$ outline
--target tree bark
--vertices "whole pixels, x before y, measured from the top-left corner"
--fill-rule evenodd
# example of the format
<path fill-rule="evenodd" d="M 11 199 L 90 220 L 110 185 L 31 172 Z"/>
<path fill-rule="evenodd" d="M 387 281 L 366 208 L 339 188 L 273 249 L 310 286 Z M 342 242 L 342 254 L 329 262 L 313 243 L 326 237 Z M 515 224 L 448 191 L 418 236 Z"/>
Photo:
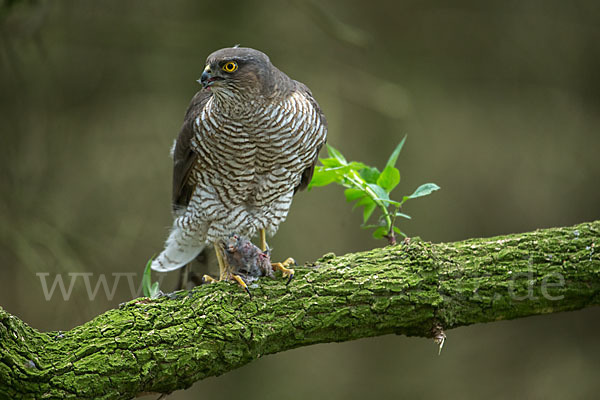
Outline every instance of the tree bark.
<path fill-rule="evenodd" d="M 190 387 L 196 381 L 232 370 L 262 356 L 310 344 L 349 340 L 392 333 L 418 336 L 442 338 L 445 330 L 467 325 L 577 309 L 600 304 L 600 220 L 571 227 L 547 229 L 527 233 L 436 244 L 414 239 L 407 243 L 338 257 L 329 253 L 311 265 L 297 268 L 294 280 L 287 288 L 282 279 L 261 278 L 252 288 L 252 299 L 237 285 L 223 282 L 167 295 L 154 300 L 138 298 L 67 332 L 39 332 L 0 308 L 0 398 L 68 399 L 72 398 L 127 399 L 150 392 L 165 393 Z"/>

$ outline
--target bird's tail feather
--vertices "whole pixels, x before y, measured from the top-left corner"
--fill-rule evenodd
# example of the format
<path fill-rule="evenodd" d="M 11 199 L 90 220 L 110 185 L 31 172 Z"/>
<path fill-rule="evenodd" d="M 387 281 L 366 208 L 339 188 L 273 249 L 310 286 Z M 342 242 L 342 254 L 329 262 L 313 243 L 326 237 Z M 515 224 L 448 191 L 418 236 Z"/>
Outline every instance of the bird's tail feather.
<path fill-rule="evenodd" d="M 171 232 L 166 242 L 165 250 L 153 261 L 151 266 L 152 270 L 163 272 L 172 271 L 181 268 L 198 256 L 205 246 L 204 243 L 195 238 L 185 237 L 180 228 L 175 227 Z"/>

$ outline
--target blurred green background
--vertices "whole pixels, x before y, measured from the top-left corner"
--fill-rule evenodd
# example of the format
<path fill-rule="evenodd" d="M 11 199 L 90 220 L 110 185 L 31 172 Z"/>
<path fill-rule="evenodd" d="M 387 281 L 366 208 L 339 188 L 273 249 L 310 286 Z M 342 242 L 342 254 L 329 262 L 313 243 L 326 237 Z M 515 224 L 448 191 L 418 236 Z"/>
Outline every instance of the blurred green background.
<path fill-rule="evenodd" d="M 333 1 L 255 1 L 231 2 L 179 0 L 169 1 L 0 1 L 0 305 L 40 330 L 67 330 L 132 297 L 124 277 L 110 300 L 102 291 L 91 301 L 82 280 L 75 281 L 69 302 L 57 292 L 47 302 L 37 273 L 49 273 L 49 286 L 56 274 L 73 272 L 90 273 L 93 287 L 103 272 L 112 286 L 115 273 L 137 273 L 135 285 L 148 258 L 161 250 L 170 222 L 171 161 L 168 154 L 209 52 L 238 43 L 265 51 L 276 66 L 311 88 L 329 120 L 329 141 L 349 158 L 381 166 L 404 134 L 409 136 L 398 164 L 403 177 L 395 197 L 410 193 L 422 182 L 436 182 L 443 190 L 406 204 L 404 211 L 414 217 L 400 226 L 407 234 L 433 241 L 450 241 L 591 221 L 600 217 L 600 1 Z M 169 398 L 329 398 L 333 399 L 392 398 L 594 398 L 600 389 L 599 307 L 587 310 L 451 330 L 441 357 L 431 340 L 391 336 L 303 348 L 264 358 L 221 377 L 207 379 Z M 292 255 L 300 261 L 312 261 L 328 251 L 342 254 L 383 245 L 358 228 L 361 216 L 345 204 L 340 187 L 325 187 L 298 194 L 286 222 L 271 243 L 276 259 Z M 166 290 L 174 285 L 175 273 L 162 282 Z"/>

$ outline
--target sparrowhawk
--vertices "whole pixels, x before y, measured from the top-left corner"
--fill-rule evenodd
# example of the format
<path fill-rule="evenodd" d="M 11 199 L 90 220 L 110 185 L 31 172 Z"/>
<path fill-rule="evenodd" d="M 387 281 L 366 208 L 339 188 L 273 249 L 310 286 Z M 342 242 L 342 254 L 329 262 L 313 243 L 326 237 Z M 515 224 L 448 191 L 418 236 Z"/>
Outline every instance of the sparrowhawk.
<path fill-rule="evenodd" d="M 287 215 L 295 193 L 307 187 L 312 177 L 319 150 L 326 141 L 327 131 L 326 119 L 308 87 L 290 78 L 274 66 L 265 54 L 255 49 L 234 47 L 221 49 L 209 55 L 200 81 L 202 88 L 193 98 L 187 110 L 182 127 L 172 150 L 174 162 L 172 199 L 174 222 L 164 250 L 152 263 L 152 270 L 169 271 L 182 267 L 191 261 L 208 245 L 214 245 L 220 269 L 220 279 L 234 279 L 243 284 L 228 265 L 222 246 L 223 240 L 233 234 L 251 237 L 260 234 L 260 245 L 263 251 L 267 251 L 266 234 L 273 235 Z M 279 268 L 288 276 L 294 272 L 278 263 Z"/>

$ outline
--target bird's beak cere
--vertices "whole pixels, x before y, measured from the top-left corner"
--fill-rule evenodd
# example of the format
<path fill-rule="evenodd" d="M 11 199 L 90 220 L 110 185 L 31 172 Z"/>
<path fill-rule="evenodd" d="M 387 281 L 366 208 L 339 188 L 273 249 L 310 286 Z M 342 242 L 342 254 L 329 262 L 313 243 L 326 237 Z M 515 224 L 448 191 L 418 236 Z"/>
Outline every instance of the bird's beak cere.
<path fill-rule="evenodd" d="M 210 65 L 207 65 L 204 70 L 202 74 L 200 79 L 197 81 L 201 84 L 202 84 L 203 88 L 207 88 L 211 86 L 215 81 L 222 79 L 222 78 L 215 76 L 212 75 L 212 71 L 211 70 Z"/>

